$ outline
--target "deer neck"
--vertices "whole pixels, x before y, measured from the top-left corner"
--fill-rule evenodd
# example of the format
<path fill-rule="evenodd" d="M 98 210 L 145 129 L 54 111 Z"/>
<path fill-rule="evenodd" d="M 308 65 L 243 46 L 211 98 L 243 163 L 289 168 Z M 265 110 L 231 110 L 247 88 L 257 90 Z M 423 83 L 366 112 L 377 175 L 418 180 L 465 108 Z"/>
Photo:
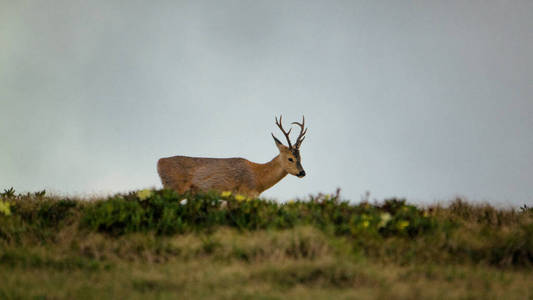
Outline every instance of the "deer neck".
<path fill-rule="evenodd" d="M 278 155 L 269 162 L 264 164 L 257 164 L 257 177 L 259 192 L 261 192 L 271 187 L 285 177 L 288 173 L 283 169 L 280 156 Z"/>

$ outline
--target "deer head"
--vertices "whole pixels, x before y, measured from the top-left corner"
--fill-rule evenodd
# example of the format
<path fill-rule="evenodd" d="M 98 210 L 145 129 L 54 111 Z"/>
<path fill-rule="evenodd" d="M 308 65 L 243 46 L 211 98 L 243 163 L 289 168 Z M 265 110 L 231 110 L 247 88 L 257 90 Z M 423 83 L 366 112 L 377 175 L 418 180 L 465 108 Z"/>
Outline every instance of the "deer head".
<path fill-rule="evenodd" d="M 280 158 L 282 166 L 287 173 L 294 175 L 301 178 L 305 176 L 306 174 L 301 164 L 301 159 L 299 151 L 301 144 L 305 138 L 305 135 L 307 131 L 305 127 L 305 118 L 302 119 L 302 123 L 295 122 L 291 123 L 300 126 L 300 132 L 298 136 L 294 145 L 292 145 L 289 136 L 292 128 L 287 131 L 285 131 L 282 125 L 282 117 L 280 114 L 279 122 L 277 117 L 275 118 L 275 122 L 285 136 L 288 144 L 288 147 L 284 145 L 272 134 L 277 147 L 280 152 Z"/>

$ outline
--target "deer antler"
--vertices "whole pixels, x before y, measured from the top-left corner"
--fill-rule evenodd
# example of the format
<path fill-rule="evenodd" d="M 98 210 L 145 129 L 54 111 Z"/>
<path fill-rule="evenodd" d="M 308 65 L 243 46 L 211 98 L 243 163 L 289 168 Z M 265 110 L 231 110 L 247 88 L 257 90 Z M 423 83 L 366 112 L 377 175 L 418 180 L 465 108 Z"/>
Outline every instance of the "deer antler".
<path fill-rule="evenodd" d="M 302 122 L 303 123 L 293 122 L 290 124 L 295 124 L 299 126 L 300 126 L 301 129 L 298 137 L 295 143 L 294 147 L 297 149 L 298 149 L 305 138 L 305 135 L 307 131 L 307 128 L 305 128 L 305 118 L 303 115 Z"/>
<path fill-rule="evenodd" d="M 288 144 L 288 146 L 291 150 L 292 146 L 291 142 L 289 136 L 289 135 L 292 129 L 291 127 L 287 133 L 284 129 L 282 125 L 282 115 L 280 115 L 279 122 L 276 116 L 275 118 L 276 124 L 280 129 L 285 136 L 287 140 Z"/>

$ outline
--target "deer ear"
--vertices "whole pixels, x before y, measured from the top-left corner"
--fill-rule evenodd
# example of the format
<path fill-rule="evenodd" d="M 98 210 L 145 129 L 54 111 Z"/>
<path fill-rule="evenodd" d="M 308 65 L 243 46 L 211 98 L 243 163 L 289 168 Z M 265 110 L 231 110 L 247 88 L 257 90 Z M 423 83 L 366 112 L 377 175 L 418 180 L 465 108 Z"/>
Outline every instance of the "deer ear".
<path fill-rule="evenodd" d="M 276 144 L 276 145 L 280 150 L 280 152 L 282 148 L 285 147 L 272 133 L 272 136 Z"/>

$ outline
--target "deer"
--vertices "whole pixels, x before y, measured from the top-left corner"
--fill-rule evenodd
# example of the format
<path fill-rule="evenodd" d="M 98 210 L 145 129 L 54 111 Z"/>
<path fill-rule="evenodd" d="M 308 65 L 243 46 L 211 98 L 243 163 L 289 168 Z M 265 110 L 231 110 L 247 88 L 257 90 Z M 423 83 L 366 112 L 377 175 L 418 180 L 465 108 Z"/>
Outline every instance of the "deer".
<path fill-rule="evenodd" d="M 288 146 L 286 146 L 271 133 L 279 154 L 267 163 L 255 163 L 241 157 L 227 158 L 213 158 L 178 156 L 160 158 L 157 163 L 157 170 L 164 189 L 173 189 L 180 194 L 215 191 L 220 192 L 230 192 L 254 198 L 280 181 L 288 174 L 301 178 L 307 175 L 301 164 L 300 147 L 305 138 L 307 131 L 305 127 L 305 116 L 302 117 L 302 122 L 291 122 L 301 128 L 299 134 L 293 146 L 289 137 L 292 127 L 287 132 L 283 127 L 281 114 L 279 118 L 275 117 L 275 122 L 287 140 Z"/>

